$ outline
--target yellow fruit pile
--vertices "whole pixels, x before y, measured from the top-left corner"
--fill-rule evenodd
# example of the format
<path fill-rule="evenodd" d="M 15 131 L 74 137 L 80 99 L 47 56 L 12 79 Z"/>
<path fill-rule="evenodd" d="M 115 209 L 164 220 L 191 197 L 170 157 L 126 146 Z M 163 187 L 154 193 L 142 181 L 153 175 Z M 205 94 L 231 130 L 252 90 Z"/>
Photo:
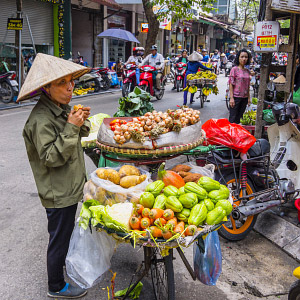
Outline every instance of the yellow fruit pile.
<path fill-rule="evenodd" d="M 81 95 L 85 95 L 89 93 L 94 92 L 94 88 L 88 87 L 90 88 L 83 89 L 85 88 L 77 88 L 73 90 L 73 96 Z"/>
<path fill-rule="evenodd" d="M 208 96 L 212 91 L 212 89 L 207 87 L 203 87 L 205 88 L 202 88 L 202 93 L 206 96 Z"/>
<path fill-rule="evenodd" d="M 191 86 L 188 88 L 188 92 L 190 92 L 192 94 L 197 92 L 198 88 L 195 86 Z"/>
<path fill-rule="evenodd" d="M 200 71 L 195 74 L 191 74 L 187 75 L 187 80 L 200 79 L 207 79 L 214 80 L 218 77 L 217 76 L 216 74 L 211 72 L 212 71 Z"/>

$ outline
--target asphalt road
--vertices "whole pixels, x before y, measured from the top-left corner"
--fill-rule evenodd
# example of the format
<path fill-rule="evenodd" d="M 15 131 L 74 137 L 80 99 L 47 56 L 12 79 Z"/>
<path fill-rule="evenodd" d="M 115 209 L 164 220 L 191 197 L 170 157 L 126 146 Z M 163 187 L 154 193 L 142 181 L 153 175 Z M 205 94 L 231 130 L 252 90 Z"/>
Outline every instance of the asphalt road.
<path fill-rule="evenodd" d="M 46 216 L 44 208 L 40 204 L 31 170 L 28 162 L 22 137 L 22 130 L 32 108 L 29 106 L 0 112 L 0 122 L 1 126 L 0 137 L 0 173 L 1 191 L 0 214 L 0 300 L 36 300 L 47 299 L 46 251 L 48 238 Z M 281 250 L 253 231 L 245 240 L 237 243 L 231 243 L 221 240 L 223 256 L 223 271 L 216 286 L 206 286 L 197 281 L 194 283 L 177 255 L 174 263 L 176 286 L 176 298 L 182 300 L 195 299 L 199 300 L 252 299 L 287 299 L 286 295 L 290 284 L 293 282 L 292 271 L 298 264 Z M 136 269 L 143 259 L 143 254 L 140 248 L 133 249 L 129 244 L 120 244 L 112 259 L 112 271 L 117 272 L 116 283 L 116 290 L 125 288 Z M 220 90 L 219 96 L 209 96 L 211 102 L 207 103 L 201 111 L 201 117 L 202 123 L 211 118 L 222 118 L 228 115 L 224 100 L 226 87 L 226 78 L 221 74 L 218 85 Z M 117 101 L 120 93 L 116 91 L 112 94 L 85 97 L 73 100 L 72 104 L 80 103 L 91 106 L 92 114 L 101 112 L 113 115 L 118 105 Z M 183 94 L 170 90 L 172 86 L 168 85 L 165 96 L 162 100 L 152 102 L 156 110 L 165 110 L 182 104 Z M 106 287 L 110 285 L 111 272 L 107 272 L 100 283 L 91 289 L 85 299 L 89 300 L 96 299 L 100 300 L 108 299 Z M 154 300 L 150 276 L 143 281 L 144 286 L 140 299 L 147 300 Z M 192 264 L 193 251 L 192 247 L 186 250 L 185 254 Z M 95 168 L 87 157 L 86 162 L 87 172 L 89 173 Z M 199 99 L 191 106 L 196 109 L 200 109 Z"/>

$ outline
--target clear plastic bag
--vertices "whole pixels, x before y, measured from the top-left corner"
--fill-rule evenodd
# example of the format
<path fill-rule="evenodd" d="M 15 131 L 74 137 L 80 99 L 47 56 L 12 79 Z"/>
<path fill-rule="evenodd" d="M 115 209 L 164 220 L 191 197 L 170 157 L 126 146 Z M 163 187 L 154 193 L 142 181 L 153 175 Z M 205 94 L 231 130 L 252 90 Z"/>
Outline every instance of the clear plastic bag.
<path fill-rule="evenodd" d="M 194 242 L 194 269 L 197 279 L 204 284 L 209 285 L 215 285 L 222 271 L 222 256 L 219 239 L 217 231 L 212 231 L 214 232 L 209 233 L 204 241 L 204 245 L 205 251 L 204 253 L 199 249 L 198 242 Z"/>
<path fill-rule="evenodd" d="M 101 277 L 110 267 L 110 262 L 115 246 L 115 240 L 104 231 L 99 232 L 92 228 L 92 232 L 88 227 L 86 231 L 76 223 L 75 227 L 73 231 L 66 260 L 66 269 L 68 276 L 82 288 L 86 289 L 91 287 L 98 283 L 101 279 Z"/>
<path fill-rule="evenodd" d="M 141 175 L 145 175 L 147 176 L 145 180 L 139 184 L 135 186 L 126 189 L 108 180 L 101 179 L 96 175 L 96 170 L 90 175 L 91 179 L 85 184 L 84 189 L 84 196 L 83 200 L 86 201 L 92 199 L 98 200 L 100 204 L 105 205 L 112 205 L 117 203 L 129 201 L 132 202 L 136 202 L 139 200 L 140 196 L 145 190 L 146 186 L 151 182 L 150 176 L 151 177 L 150 173 L 138 167 Z M 119 167 L 115 168 L 106 168 L 108 169 L 112 169 L 117 171 L 121 168 Z"/>

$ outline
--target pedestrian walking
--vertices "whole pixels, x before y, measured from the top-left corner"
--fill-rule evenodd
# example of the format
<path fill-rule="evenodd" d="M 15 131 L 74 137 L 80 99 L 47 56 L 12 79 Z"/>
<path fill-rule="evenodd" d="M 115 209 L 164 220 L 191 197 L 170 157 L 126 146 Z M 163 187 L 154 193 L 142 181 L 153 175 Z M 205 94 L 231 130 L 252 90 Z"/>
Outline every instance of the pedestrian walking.
<path fill-rule="evenodd" d="M 38 53 L 19 94 L 18 101 L 29 98 L 37 94 L 41 94 L 24 127 L 23 134 L 28 157 L 34 177 L 41 202 L 44 207 L 48 221 L 49 242 L 47 252 L 48 296 L 55 298 L 78 298 L 84 296 L 88 291 L 65 282 L 63 270 L 71 236 L 74 227 L 75 217 L 78 202 L 83 198 L 83 188 L 86 181 L 86 175 L 83 151 L 81 145 L 81 137 L 89 136 L 90 123 L 87 119 L 90 114 L 90 108 L 86 107 L 76 110 L 70 108 L 70 103 L 74 86 L 74 80 L 89 71 L 89 68 L 52 56 Z"/>
<path fill-rule="evenodd" d="M 230 100 L 229 105 L 230 105 L 229 112 L 229 120 L 231 123 L 235 123 L 239 124 L 242 117 L 246 109 L 247 105 L 251 105 L 250 92 L 250 70 L 245 67 L 245 66 L 250 64 L 251 58 L 251 54 L 245 49 L 241 49 L 237 54 L 235 60 L 235 66 L 231 70 L 229 77 Z"/>

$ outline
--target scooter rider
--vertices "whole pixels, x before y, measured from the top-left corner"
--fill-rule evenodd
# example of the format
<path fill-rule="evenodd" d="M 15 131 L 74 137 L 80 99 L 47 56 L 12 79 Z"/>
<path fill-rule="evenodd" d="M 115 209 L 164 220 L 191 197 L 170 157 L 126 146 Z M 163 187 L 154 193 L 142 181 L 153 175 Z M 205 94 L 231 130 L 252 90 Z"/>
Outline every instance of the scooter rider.
<path fill-rule="evenodd" d="M 220 57 L 219 52 L 216 48 L 214 51 L 214 53 L 211 57 L 211 61 L 216 60 L 217 62 L 217 66 L 216 71 L 217 75 L 219 73 L 220 61 Z"/>
<path fill-rule="evenodd" d="M 142 66 L 147 65 L 149 65 L 156 68 L 156 71 L 153 72 L 153 81 L 157 80 L 156 81 L 156 87 L 159 91 L 161 87 L 161 82 L 162 72 L 164 68 L 164 59 L 162 55 L 158 53 L 157 52 L 157 47 L 156 45 L 152 45 L 150 49 L 151 50 L 151 54 L 150 54 L 143 60 L 141 64 Z"/>
<path fill-rule="evenodd" d="M 133 63 L 138 66 L 142 61 L 142 59 L 138 52 L 139 52 L 139 51 L 138 47 L 134 47 L 133 50 L 133 55 L 131 55 L 128 59 L 125 64 L 126 65 L 130 63 Z"/>
<path fill-rule="evenodd" d="M 188 58 L 187 60 L 188 53 L 186 49 L 183 49 L 181 53 L 181 55 L 177 60 L 176 58 L 175 63 L 179 63 L 181 62 L 187 64 L 188 62 Z M 171 89 L 174 90 L 176 89 L 176 80 L 174 80 L 174 87 Z"/>

